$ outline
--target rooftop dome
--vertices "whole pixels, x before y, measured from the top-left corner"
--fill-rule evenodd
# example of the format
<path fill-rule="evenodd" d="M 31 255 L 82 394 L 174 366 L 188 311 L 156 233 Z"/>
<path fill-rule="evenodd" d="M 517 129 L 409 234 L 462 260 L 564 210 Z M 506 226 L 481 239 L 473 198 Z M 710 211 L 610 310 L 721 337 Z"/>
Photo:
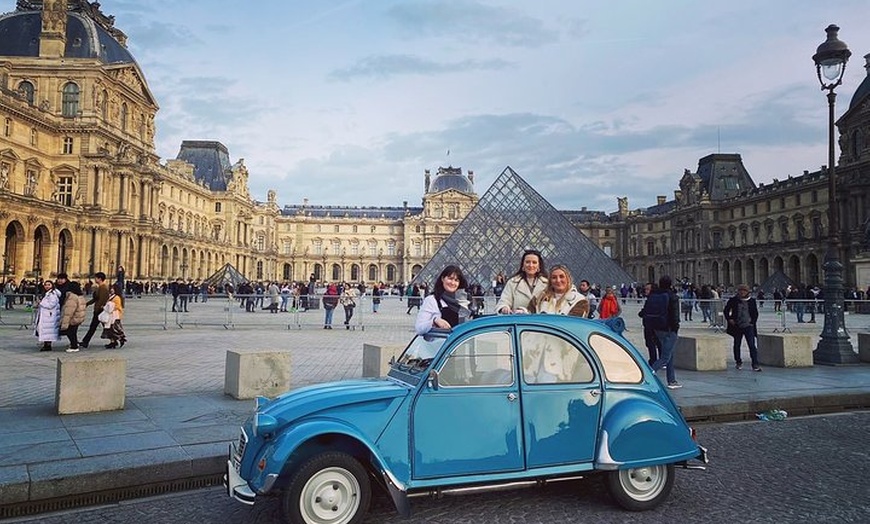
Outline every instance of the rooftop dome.
<path fill-rule="evenodd" d="M 114 19 L 103 15 L 98 8 L 98 4 L 92 5 L 85 1 L 70 2 L 66 28 L 65 58 L 96 58 L 107 64 L 136 63 L 133 57 L 122 43 L 126 41 L 126 35 L 112 26 Z M 0 16 L 0 56 L 38 57 L 42 24 L 41 2 L 20 3 L 17 11 Z"/>
<path fill-rule="evenodd" d="M 861 101 L 870 95 L 870 54 L 864 55 L 865 61 L 865 68 L 867 71 L 867 75 L 857 89 L 852 98 L 850 104 L 849 109 L 856 107 Z"/>
<path fill-rule="evenodd" d="M 435 193 L 453 189 L 465 193 L 474 193 L 473 183 L 471 179 L 463 175 L 461 168 L 453 168 L 452 166 L 447 168 L 439 167 L 438 172 L 429 185 L 428 193 Z"/>

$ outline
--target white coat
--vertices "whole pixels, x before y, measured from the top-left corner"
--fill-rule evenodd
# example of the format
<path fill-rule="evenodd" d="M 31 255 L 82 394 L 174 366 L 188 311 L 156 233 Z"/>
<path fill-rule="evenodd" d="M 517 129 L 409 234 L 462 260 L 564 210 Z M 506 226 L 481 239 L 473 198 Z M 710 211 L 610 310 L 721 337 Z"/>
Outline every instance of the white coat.
<path fill-rule="evenodd" d="M 56 289 L 51 289 L 39 302 L 37 309 L 36 332 L 39 342 L 55 342 L 59 340 L 59 332 L 61 321 L 60 292 Z"/>

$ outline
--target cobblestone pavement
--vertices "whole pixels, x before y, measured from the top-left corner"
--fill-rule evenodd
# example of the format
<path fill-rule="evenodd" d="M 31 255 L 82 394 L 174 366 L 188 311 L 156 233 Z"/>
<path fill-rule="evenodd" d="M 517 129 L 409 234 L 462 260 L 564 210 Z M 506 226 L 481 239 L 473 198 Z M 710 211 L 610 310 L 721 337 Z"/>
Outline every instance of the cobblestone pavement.
<path fill-rule="evenodd" d="M 407 315 L 407 303 L 394 297 L 385 298 L 378 314 L 371 313 L 371 304 L 362 299 L 351 324 L 354 329 L 345 330 L 343 310 L 336 310 L 333 330 L 323 330 L 323 311 L 271 314 L 260 309 L 255 313 L 247 313 L 235 303 L 217 299 L 189 304 L 189 313 L 171 313 L 171 298 L 152 296 L 140 299 L 128 298 L 124 321 L 130 342 L 121 350 L 113 350 L 128 359 L 127 396 L 133 398 L 156 395 L 172 395 L 223 391 L 226 349 L 250 348 L 290 350 L 292 363 L 291 387 L 362 376 L 362 344 L 405 344 L 412 338 L 415 311 Z M 53 403 L 56 375 L 56 359 L 67 345 L 65 341 L 55 343 L 55 352 L 40 352 L 31 328 L 19 328 L 18 324 L 26 323 L 28 317 L 20 307 L 0 318 L 0 357 L 4 363 L 0 368 L 0 407 Z M 623 307 L 627 328 L 625 336 L 644 352 L 637 303 L 630 302 Z M 782 330 L 782 316 L 774 314 L 769 305 L 762 309 L 759 332 Z M 857 346 L 856 332 L 870 329 L 870 315 L 847 315 L 847 324 L 853 333 L 852 345 Z M 819 314 L 817 324 L 789 324 L 787 328 L 796 333 L 820 333 L 823 319 Z M 715 332 L 704 323 L 697 320 L 683 323 L 682 332 Z M 96 337 L 83 353 L 113 351 L 103 349 L 103 341 Z M 87 329 L 85 324 L 80 330 L 80 338 Z"/>
<path fill-rule="evenodd" d="M 440 499 L 421 498 L 412 500 L 412 518 L 398 517 L 386 495 L 376 495 L 365 523 L 556 523 L 569 522 L 622 523 L 632 519 L 648 523 L 695 523 L 706 524 L 761 523 L 867 523 L 870 505 L 864 474 L 870 466 L 865 437 L 870 431 L 870 412 L 796 418 L 780 422 L 757 422 L 701 426 L 700 439 L 713 451 L 708 471 L 677 471 L 677 482 L 668 502 L 654 511 L 638 514 L 627 513 L 613 505 L 598 477 L 553 484 L 545 487 L 447 497 Z M 266 500 L 251 508 L 230 500 L 222 489 L 216 488 L 122 503 L 118 505 L 67 512 L 9 521 L 54 524 L 73 522 L 84 524 L 110 522 L 118 524 L 148 522 L 171 524 L 236 522 L 242 524 L 280 522 L 280 512 L 277 500 Z"/>

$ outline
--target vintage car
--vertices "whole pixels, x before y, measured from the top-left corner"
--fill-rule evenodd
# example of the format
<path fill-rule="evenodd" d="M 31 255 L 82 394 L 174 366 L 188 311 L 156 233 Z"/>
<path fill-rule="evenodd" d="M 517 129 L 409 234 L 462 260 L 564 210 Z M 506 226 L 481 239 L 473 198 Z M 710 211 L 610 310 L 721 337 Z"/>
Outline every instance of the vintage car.
<path fill-rule="evenodd" d="M 300 388 L 273 399 L 258 398 L 255 413 L 242 427 L 239 442 L 230 446 L 225 483 L 231 497 L 250 505 L 260 496 L 281 496 L 285 518 L 292 523 L 349 523 L 361 521 L 368 508 L 373 483 L 386 489 L 401 514 L 410 515 L 409 498 L 419 495 L 522 484 L 534 484 L 601 473 L 614 500 L 625 509 L 637 511 L 656 507 L 671 493 L 675 466 L 702 470 L 708 458 L 674 402 L 642 356 L 621 334 L 621 318 L 611 323 L 556 315 L 504 315 L 479 318 L 445 332 L 435 331 L 413 339 L 384 378 L 342 381 Z"/>

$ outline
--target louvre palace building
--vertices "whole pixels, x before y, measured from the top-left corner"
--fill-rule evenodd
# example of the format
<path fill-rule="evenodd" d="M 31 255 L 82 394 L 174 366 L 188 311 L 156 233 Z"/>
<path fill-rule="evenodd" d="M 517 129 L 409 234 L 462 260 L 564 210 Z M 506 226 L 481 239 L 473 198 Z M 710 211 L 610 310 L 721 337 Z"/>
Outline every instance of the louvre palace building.
<path fill-rule="evenodd" d="M 451 167 L 421 168 L 422 203 L 381 207 L 280 205 L 273 190 L 260 202 L 249 193 L 247 168 L 218 141 L 182 141 L 176 159 L 160 159 L 155 148 L 157 102 L 151 92 L 144 73 L 126 47 L 126 36 L 96 2 L 84 0 L 18 0 L 16 10 L 0 16 L 0 225 L 5 233 L 2 264 L 3 278 L 50 278 L 62 271 L 79 280 L 123 264 L 128 279 L 159 281 L 204 279 L 228 263 L 253 280 L 307 280 L 312 273 L 318 280 L 399 283 L 413 279 L 480 200 L 472 171 Z M 754 182 L 738 154 L 712 154 L 699 160 L 696 169 L 674 177 L 679 188 L 650 207 L 631 209 L 627 199 L 618 199 L 618 211 L 560 210 L 571 224 L 638 281 L 654 280 L 665 273 L 697 282 L 728 286 L 743 282 L 760 283 L 779 270 L 796 282 L 821 283 L 828 235 L 828 182 L 826 166 L 762 185 Z M 846 285 L 866 288 L 870 281 L 870 253 L 867 242 L 870 211 L 870 79 L 864 79 L 838 122 L 840 154 L 837 169 L 842 245 Z M 518 259 L 503 271 L 515 272 Z"/>

